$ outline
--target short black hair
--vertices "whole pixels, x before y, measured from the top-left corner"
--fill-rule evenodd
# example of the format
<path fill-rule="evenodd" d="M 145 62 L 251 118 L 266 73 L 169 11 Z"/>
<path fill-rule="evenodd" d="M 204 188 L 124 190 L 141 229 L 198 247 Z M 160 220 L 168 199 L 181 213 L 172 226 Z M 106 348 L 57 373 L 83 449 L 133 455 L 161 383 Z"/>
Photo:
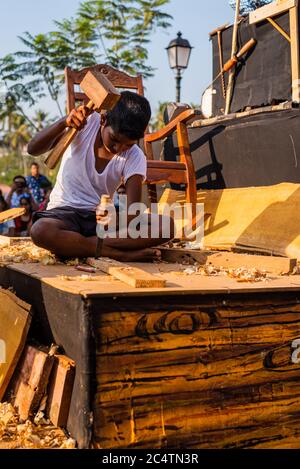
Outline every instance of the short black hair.
<path fill-rule="evenodd" d="M 39 167 L 39 164 L 36 162 L 32 162 L 31 164 L 31 168 L 33 166 Z"/>
<path fill-rule="evenodd" d="M 115 107 L 107 113 L 107 125 L 112 127 L 115 132 L 124 135 L 129 139 L 136 140 L 143 138 L 146 129 L 151 117 L 151 108 L 148 100 L 144 97 L 133 92 L 127 91 L 121 92 L 121 97 Z"/>
<path fill-rule="evenodd" d="M 27 186 L 27 183 L 26 178 L 22 175 L 18 175 L 13 178 L 13 182 L 15 182 L 16 179 L 23 179 L 24 182 Z"/>

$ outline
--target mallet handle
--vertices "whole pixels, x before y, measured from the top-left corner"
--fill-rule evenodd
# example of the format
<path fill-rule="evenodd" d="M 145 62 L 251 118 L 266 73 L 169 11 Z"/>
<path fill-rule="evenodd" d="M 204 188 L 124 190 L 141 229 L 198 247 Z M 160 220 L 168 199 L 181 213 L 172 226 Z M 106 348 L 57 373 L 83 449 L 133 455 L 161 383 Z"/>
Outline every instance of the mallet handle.
<path fill-rule="evenodd" d="M 44 162 L 49 169 L 54 169 L 58 162 L 77 134 L 78 130 L 74 128 L 70 128 L 66 130 L 58 142 L 48 155 Z M 86 106 L 89 110 L 88 115 L 93 111 L 94 105 L 93 101 L 89 101 Z"/>

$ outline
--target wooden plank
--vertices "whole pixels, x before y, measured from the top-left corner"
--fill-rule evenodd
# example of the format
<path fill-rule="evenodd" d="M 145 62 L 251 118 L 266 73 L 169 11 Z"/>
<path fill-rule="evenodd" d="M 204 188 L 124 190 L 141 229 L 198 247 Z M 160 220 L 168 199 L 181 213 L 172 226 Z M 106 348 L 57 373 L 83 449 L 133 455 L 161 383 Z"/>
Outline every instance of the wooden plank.
<path fill-rule="evenodd" d="M 245 111 L 236 113 L 232 113 L 225 116 L 223 115 L 205 119 L 196 120 L 191 123 L 190 127 L 204 127 L 218 124 L 222 122 L 230 121 L 234 119 L 239 119 L 245 117 L 253 116 L 259 114 L 267 113 L 272 112 L 278 112 L 283 110 L 292 109 L 294 104 L 291 102 L 285 102 L 278 105 L 262 107 L 254 109 L 250 109 L 249 111 Z"/>
<path fill-rule="evenodd" d="M 250 282 L 238 282 L 233 278 L 226 276 L 204 276 L 197 274 L 186 275 L 183 270 L 187 269 L 185 265 L 162 263 L 158 264 L 146 263 L 131 263 L 135 267 L 140 268 L 154 275 L 159 274 L 161 279 L 165 280 L 167 286 L 163 288 L 135 288 L 99 271 L 99 274 L 86 275 L 83 281 L 74 267 L 58 265 L 49 267 L 37 264 L 13 264 L 7 267 L 10 272 L 10 276 L 14 279 L 14 271 L 18 272 L 30 282 L 30 277 L 40 280 L 42 285 L 47 284 L 62 292 L 69 292 L 87 298 L 124 297 L 135 297 L 147 295 L 155 297 L 160 294 L 176 296 L 202 294 L 247 293 L 252 294 L 256 293 L 300 291 L 300 275 L 274 277 L 268 281 Z"/>
<path fill-rule="evenodd" d="M 34 412 L 38 410 L 41 400 L 44 395 L 48 382 L 54 359 L 53 355 L 50 355 L 45 349 L 39 348 L 29 345 L 27 345 L 18 364 L 8 390 L 12 403 L 17 408 L 21 420 L 27 420 Z"/>
<path fill-rule="evenodd" d="M 300 103 L 300 63 L 299 40 L 299 28 L 298 7 L 293 7 L 295 8 L 290 9 L 289 16 L 290 14 L 290 27 L 291 49 L 291 62 L 292 84 L 292 98 L 293 102 Z"/>
<path fill-rule="evenodd" d="M 23 350 L 31 320 L 31 306 L 18 298 L 12 293 L 6 290 L 0 289 L 0 302 L 1 306 L 0 311 L 0 351 L 2 352 L 0 358 L 0 401 L 1 401 Z"/>
<path fill-rule="evenodd" d="M 273 17 L 278 15 L 298 5 L 298 0 L 277 0 L 269 4 L 268 4 L 249 13 L 249 25 L 254 24 L 265 20 L 269 17 Z"/>
<path fill-rule="evenodd" d="M 6 210 L 0 213 L 0 223 L 3 223 L 14 219 L 24 214 L 25 212 L 25 208 L 11 208 L 13 209 Z"/>
<path fill-rule="evenodd" d="M 66 356 L 64 355 L 54 355 L 54 363 L 49 380 L 48 394 L 46 410 L 46 414 L 55 426 L 60 427 L 66 427 L 71 399 L 75 375 L 75 362 Z"/>
<path fill-rule="evenodd" d="M 216 251 L 206 251 L 187 249 L 180 249 L 160 247 L 163 260 L 174 262 L 186 262 L 189 260 L 198 262 L 201 265 L 208 265 L 210 264 L 216 267 L 233 268 L 238 268 L 242 267 L 250 269 L 255 268 L 279 275 L 291 273 L 297 264 L 297 259 L 292 259 L 284 257 L 279 257 L 239 253 Z"/>
<path fill-rule="evenodd" d="M 147 272 L 132 266 L 107 258 L 93 259 L 95 258 L 88 258 L 87 263 L 110 275 L 135 288 L 164 288 L 166 285 L 166 280 L 158 278 L 151 274 Z"/>

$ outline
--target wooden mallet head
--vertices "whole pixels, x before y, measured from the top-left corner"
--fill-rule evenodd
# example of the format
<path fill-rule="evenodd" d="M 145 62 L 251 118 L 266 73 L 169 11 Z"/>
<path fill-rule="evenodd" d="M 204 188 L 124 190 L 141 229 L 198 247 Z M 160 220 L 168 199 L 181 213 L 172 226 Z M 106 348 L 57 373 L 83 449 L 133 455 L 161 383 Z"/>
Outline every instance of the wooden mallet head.
<path fill-rule="evenodd" d="M 102 73 L 94 71 L 88 71 L 83 79 L 80 84 L 80 87 L 89 99 L 89 100 L 93 102 L 93 110 L 109 110 L 113 108 L 116 104 L 120 98 L 121 94 Z"/>
<path fill-rule="evenodd" d="M 85 105 L 90 111 L 111 110 L 117 103 L 121 97 L 120 93 L 102 73 L 93 71 L 88 71 L 80 84 L 81 89 L 89 99 L 89 102 Z M 45 159 L 44 163 L 51 169 L 55 168 L 58 162 L 74 138 L 78 131 L 76 128 L 68 128 L 56 145 Z"/>

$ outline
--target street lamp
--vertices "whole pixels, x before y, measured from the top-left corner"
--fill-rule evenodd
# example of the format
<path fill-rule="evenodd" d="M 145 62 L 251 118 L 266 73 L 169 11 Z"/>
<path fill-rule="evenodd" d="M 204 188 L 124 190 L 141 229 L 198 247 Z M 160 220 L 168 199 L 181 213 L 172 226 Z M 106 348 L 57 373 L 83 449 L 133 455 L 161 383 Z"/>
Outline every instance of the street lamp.
<path fill-rule="evenodd" d="M 188 40 L 182 38 L 182 32 L 177 32 L 177 38 L 171 41 L 166 49 L 168 54 L 169 62 L 171 69 L 176 70 L 176 101 L 180 103 L 180 95 L 182 74 L 182 70 L 187 69 L 189 61 L 192 48 Z"/>

